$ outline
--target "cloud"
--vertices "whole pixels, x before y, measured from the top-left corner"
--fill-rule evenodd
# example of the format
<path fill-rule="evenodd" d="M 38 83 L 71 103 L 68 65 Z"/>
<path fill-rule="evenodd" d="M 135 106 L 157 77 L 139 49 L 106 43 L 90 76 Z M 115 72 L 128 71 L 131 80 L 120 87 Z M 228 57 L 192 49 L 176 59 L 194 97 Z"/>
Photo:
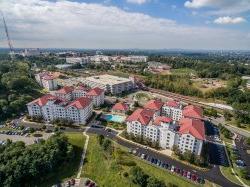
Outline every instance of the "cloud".
<path fill-rule="evenodd" d="M 15 47 L 73 48 L 146 48 L 151 49 L 174 48 L 201 49 L 250 49 L 250 40 L 245 32 L 241 31 L 204 27 L 200 26 L 198 27 L 180 24 L 175 21 L 170 19 L 156 18 L 145 14 L 133 12 L 129 12 L 117 7 L 100 4 L 84 3 L 62 0 L 64 1 L 34 0 L 0 0 L 0 6 L 4 12 L 9 29 L 10 36 Z M 8 43 L 0 41 L 0 46 L 6 47 Z M 0 38 L 6 38 L 4 32 L 0 32 Z M 0 23 L 0 30 L 3 31 L 3 27 Z"/>
<path fill-rule="evenodd" d="M 140 5 L 148 2 L 151 0 L 127 0 L 128 3 L 139 4 Z"/>
<path fill-rule="evenodd" d="M 184 6 L 188 8 L 198 9 L 201 8 L 207 8 L 214 9 L 209 11 L 209 14 L 220 15 L 225 14 L 230 15 L 237 14 L 249 11 L 250 9 L 250 1 L 248 0 L 189 0 L 184 3 Z"/>
<path fill-rule="evenodd" d="M 214 20 L 214 23 L 219 24 L 237 24 L 242 23 L 247 21 L 245 19 L 241 17 L 237 17 L 233 18 L 234 17 L 225 16 L 227 17 L 220 17 Z"/>

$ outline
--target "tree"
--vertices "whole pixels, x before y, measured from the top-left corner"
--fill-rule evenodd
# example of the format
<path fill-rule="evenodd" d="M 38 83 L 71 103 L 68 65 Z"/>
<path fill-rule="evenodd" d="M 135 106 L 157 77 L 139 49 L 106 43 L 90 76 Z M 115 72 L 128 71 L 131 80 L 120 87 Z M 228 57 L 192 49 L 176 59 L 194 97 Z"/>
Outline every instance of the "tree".
<path fill-rule="evenodd" d="M 147 180 L 149 176 L 144 173 L 142 169 L 138 166 L 135 166 L 131 168 L 130 172 L 132 179 L 132 181 L 136 184 L 140 185 L 142 187 L 146 187 L 147 183 Z"/>
<path fill-rule="evenodd" d="M 112 144 L 111 140 L 107 139 L 104 139 L 102 146 L 105 151 L 111 150 L 112 146 Z"/>
<path fill-rule="evenodd" d="M 98 135 L 97 137 L 99 145 L 102 145 L 104 140 L 104 136 L 102 135 Z"/>
<path fill-rule="evenodd" d="M 164 182 L 164 181 L 159 180 L 156 178 L 152 176 L 150 176 L 147 180 L 147 187 L 166 187 L 165 183 Z"/>

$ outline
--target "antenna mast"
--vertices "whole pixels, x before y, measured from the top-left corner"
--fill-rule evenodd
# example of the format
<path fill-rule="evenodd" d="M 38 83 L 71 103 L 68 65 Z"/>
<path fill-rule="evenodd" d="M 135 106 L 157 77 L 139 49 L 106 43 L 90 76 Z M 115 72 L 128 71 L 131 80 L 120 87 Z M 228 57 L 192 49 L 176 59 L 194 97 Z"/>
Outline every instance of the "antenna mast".
<path fill-rule="evenodd" d="M 14 51 L 10 38 L 7 25 L 5 20 L 4 15 L 2 11 L 0 11 L 2 15 L 4 26 L 6 35 L 9 48 L 10 52 L 11 59 L 12 58 L 14 57 Z"/>

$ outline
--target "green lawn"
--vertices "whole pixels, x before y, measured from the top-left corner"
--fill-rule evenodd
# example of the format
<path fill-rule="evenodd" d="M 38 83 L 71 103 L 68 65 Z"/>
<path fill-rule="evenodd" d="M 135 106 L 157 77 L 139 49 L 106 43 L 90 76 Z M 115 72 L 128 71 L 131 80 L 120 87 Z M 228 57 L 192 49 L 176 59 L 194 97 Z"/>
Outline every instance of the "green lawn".
<path fill-rule="evenodd" d="M 117 144 L 114 144 L 115 150 L 112 156 L 108 155 L 103 151 L 102 147 L 98 144 L 97 139 L 95 135 L 90 135 L 90 139 L 88 147 L 86 163 L 84 164 L 82 176 L 84 177 L 88 177 L 93 180 L 97 182 L 99 186 L 111 187 L 115 186 L 120 187 L 137 186 L 130 181 L 130 176 L 126 177 L 123 176 L 124 172 L 128 172 L 132 166 L 128 166 L 128 164 L 117 163 L 117 161 L 130 162 L 134 162 L 136 165 L 141 167 L 148 175 L 157 177 L 158 178 L 164 180 L 166 184 L 171 183 L 176 185 L 180 187 L 187 187 L 196 186 L 195 184 L 182 178 L 177 176 L 170 173 L 165 170 L 155 167 L 147 163 L 128 153 L 127 149 Z M 204 186 L 213 186 L 208 181 Z"/>
<path fill-rule="evenodd" d="M 73 145 L 76 151 L 76 153 L 74 161 L 70 163 L 65 164 L 58 168 L 58 171 L 48 177 L 48 179 L 38 186 L 45 187 L 52 186 L 52 185 L 69 178 L 76 177 L 76 175 L 78 171 L 80 161 L 83 147 L 84 146 L 85 136 L 84 137 L 82 133 L 65 133 L 65 134 L 68 138 L 69 142 Z"/>
<path fill-rule="evenodd" d="M 173 74 L 186 76 L 190 76 L 191 73 L 195 75 L 197 74 L 195 70 L 188 68 L 181 68 L 179 69 L 172 69 L 171 72 Z"/>
<path fill-rule="evenodd" d="M 240 185 L 241 185 L 241 184 L 232 172 L 231 167 L 227 167 L 221 166 L 220 169 L 222 173 L 226 178 L 232 182 L 237 184 Z"/>

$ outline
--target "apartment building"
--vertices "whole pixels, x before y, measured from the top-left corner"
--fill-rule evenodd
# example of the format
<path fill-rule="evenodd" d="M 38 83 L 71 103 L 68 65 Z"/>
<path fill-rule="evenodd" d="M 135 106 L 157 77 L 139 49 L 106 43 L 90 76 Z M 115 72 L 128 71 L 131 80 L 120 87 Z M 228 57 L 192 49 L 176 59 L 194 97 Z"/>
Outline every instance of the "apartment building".
<path fill-rule="evenodd" d="M 202 150 L 203 143 L 205 139 L 205 131 L 204 122 L 198 119 L 186 118 L 182 118 L 179 123 L 180 127 L 179 131 L 178 132 L 178 146 L 182 153 L 188 150 L 189 150 L 195 154 L 199 156 Z"/>
<path fill-rule="evenodd" d="M 40 84 L 39 85 L 50 91 L 55 90 L 58 88 L 57 78 L 59 77 L 60 73 L 54 72 L 55 73 L 49 72 L 42 72 L 35 75 L 35 77 L 36 81 Z"/>
<path fill-rule="evenodd" d="M 151 100 L 147 102 L 144 106 L 145 109 L 148 109 L 154 111 L 154 119 L 156 116 L 160 116 L 162 113 L 162 107 L 164 103 L 160 100 L 156 99 L 155 100 Z"/>
<path fill-rule="evenodd" d="M 174 120 L 170 117 L 159 115 L 159 111 L 163 104 L 158 100 L 153 100 L 148 103 L 142 108 L 135 110 L 126 120 L 127 128 L 127 132 L 135 135 L 136 136 L 141 136 L 145 138 L 149 139 L 153 142 L 158 142 L 161 148 L 165 149 L 169 148 L 170 150 L 175 144 L 180 149 L 182 153 L 188 150 L 192 152 L 197 155 L 201 155 L 202 146 L 205 139 L 205 133 L 204 122 L 201 120 L 196 118 L 192 118 L 190 114 L 189 117 L 178 120 Z M 196 107 L 187 107 L 186 110 L 194 109 Z M 171 107 L 176 106 L 178 105 L 171 105 Z"/>
<path fill-rule="evenodd" d="M 84 81 L 84 83 L 92 88 L 97 87 L 98 87 L 105 90 L 105 92 L 110 93 L 114 95 L 120 94 L 124 92 L 132 90 L 134 88 L 134 84 L 133 83 L 130 79 L 121 77 L 105 74 L 103 75 L 87 77 Z"/>
<path fill-rule="evenodd" d="M 77 100 L 69 101 L 68 100 L 52 95 L 48 94 L 41 97 L 27 104 L 28 111 L 30 116 L 42 116 L 44 120 L 49 121 L 49 122 L 54 120 L 55 119 L 66 119 L 71 120 L 75 123 L 80 124 L 86 124 L 87 121 L 92 114 L 93 106 L 92 99 L 86 97 L 82 97 L 75 99 Z"/>
<path fill-rule="evenodd" d="M 57 97 L 68 100 L 74 100 L 81 97 L 87 97 L 92 99 L 93 105 L 94 107 L 98 107 L 104 104 L 104 90 L 97 87 L 92 89 L 89 89 L 83 86 L 79 86 L 75 87 L 71 86 L 66 86 L 58 90 L 54 93 Z"/>
<path fill-rule="evenodd" d="M 91 89 L 86 93 L 86 97 L 91 98 L 93 101 L 93 105 L 96 107 L 98 107 L 104 104 L 105 91 L 103 89 L 96 87 L 92 89 Z"/>
<path fill-rule="evenodd" d="M 165 116 L 172 118 L 175 121 L 179 121 L 182 117 L 182 105 L 180 103 L 173 100 L 166 102 L 162 107 L 162 115 Z"/>
<path fill-rule="evenodd" d="M 184 107 L 182 112 L 182 116 L 185 118 L 190 118 L 199 119 L 203 119 L 203 109 L 197 106 L 191 105 L 187 105 L 189 106 Z"/>

